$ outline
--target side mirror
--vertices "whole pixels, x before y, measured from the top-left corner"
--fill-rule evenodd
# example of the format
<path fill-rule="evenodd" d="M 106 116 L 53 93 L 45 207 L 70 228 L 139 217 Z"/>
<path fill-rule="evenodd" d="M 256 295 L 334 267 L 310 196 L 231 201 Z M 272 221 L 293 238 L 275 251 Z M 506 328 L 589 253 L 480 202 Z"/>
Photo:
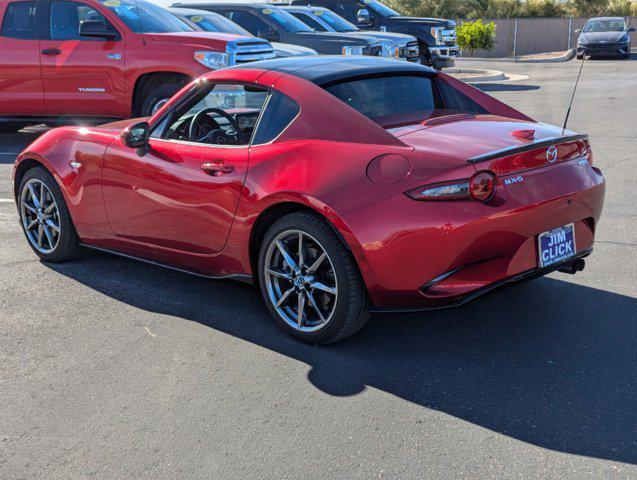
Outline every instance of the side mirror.
<path fill-rule="evenodd" d="M 101 21 L 88 20 L 80 22 L 79 30 L 79 34 L 81 37 L 96 38 L 100 38 L 108 40 L 114 40 L 117 36 L 118 33 Z"/>
<path fill-rule="evenodd" d="M 635 28 L 633 27 L 629 27 L 627 30 L 627 32 L 635 32 Z"/>
<path fill-rule="evenodd" d="M 140 155 L 147 153 L 149 144 L 150 132 L 150 127 L 148 122 L 141 122 L 132 125 L 123 130 L 121 134 L 121 140 L 127 147 L 137 149 Z"/>
<path fill-rule="evenodd" d="M 373 19 L 368 9 L 359 9 L 357 13 L 357 22 L 359 25 L 363 25 L 368 26 L 372 24 L 373 20 Z"/>
<path fill-rule="evenodd" d="M 575 28 L 574 33 L 578 34 L 581 33 L 582 30 L 580 29 L 576 29 Z"/>
<path fill-rule="evenodd" d="M 278 32 L 272 29 L 267 29 L 269 30 L 262 31 L 258 31 L 257 33 L 257 37 L 270 41 L 280 41 L 280 36 Z"/>

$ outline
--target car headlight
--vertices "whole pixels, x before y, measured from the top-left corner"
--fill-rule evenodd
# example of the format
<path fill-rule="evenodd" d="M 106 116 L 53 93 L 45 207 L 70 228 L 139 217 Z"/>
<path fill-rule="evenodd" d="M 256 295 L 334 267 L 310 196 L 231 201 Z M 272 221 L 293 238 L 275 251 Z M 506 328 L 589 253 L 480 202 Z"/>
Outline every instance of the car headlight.
<path fill-rule="evenodd" d="M 342 49 L 342 55 L 363 55 L 364 51 L 364 47 L 362 46 L 344 46 Z"/>
<path fill-rule="evenodd" d="M 199 51 L 194 53 L 194 59 L 198 62 L 211 69 L 218 69 L 226 67 L 230 65 L 230 58 L 228 53 L 224 52 L 203 51 Z"/>
<path fill-rule="evenodd" d="M 630 38 L 628 34 L 626 33 L 625 35 L 621 37 L 618 41 L 618 43 L 628 43 L 630 40 Z"/>

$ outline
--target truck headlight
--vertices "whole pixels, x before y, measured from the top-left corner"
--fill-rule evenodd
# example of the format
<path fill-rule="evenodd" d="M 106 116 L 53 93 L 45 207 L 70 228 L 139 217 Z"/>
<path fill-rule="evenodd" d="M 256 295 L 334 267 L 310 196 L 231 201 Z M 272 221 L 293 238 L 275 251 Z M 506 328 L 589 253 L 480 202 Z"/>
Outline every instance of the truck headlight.
<path fill-rule="evenodd" d="M 199 51 L 194 53 L 194 59 L 198 62 L 211 69 L 218 69 L 226 67 L 230 65 L 230 61 L 229 54 L 225 52 Z"/>
<path fill-rule="evenodd" d="M 342 49 L 342 55 L 363 55 L 364 51 L 364 47 L 362 46 L 344 46 Z"/>

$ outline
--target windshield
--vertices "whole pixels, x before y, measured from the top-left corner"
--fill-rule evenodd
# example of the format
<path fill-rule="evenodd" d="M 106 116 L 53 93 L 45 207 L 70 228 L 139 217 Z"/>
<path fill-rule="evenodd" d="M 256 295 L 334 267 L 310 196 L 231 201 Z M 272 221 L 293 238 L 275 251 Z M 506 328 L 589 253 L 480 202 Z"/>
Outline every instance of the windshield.
<path fill-rule="evenodd" d="M 163 8 L 144 0 L 106 0 L 101 3 L 117 15 L 134 33 L 163 33 L 193 31 L 194 29 L 174 16 Z"/>
<path fill-rule="evenodd" d="M 263 8 L 262 13 L 269 16 L 280 26 L 287 32 L 293 33 L 304 32 L 314 32 L 311 28 L 296 18 L 288 12 L 284 10 L 276 8 Z"/>
<path fill-rule="evenodd" d="M 394 10 L 377 0 L 363 0 L 367 7 L 373 10 L 377 13 L 382 17 L 389 17 L 400 16 L 400 14 Z"/>
<path fill-rule="evenodd" d="M 212 13 L 189 15 L 185 15 L 185 17 L 202 29 L 209 32 L 216 32 L 236 34 L 252 37 L 253 35 L 242 27 L 221 15 L 210 12 Z"/>
<path fill-rule="evenodd" d="M 351 80 L 326 86 L 327 91 L 384 128 L 392 128 L 398 126 L 418 123 L 430 117 L 435 110 L 443 108 L 443 104 L 430 77 L 401 75 Z"/>
<path fill-rule="evenodd" d="M 588 22 L 582 31 L 586 33 L 591 32 L 620 32 L 626 30 L 626 25 L 623 19 L 610 19 L 608 20 L 592 20 Z"/>
<path fill-rule="evenodd" d="M 330 11 L 322 10 L 313 10 L 312 13 L 317 17 L 332 27 L 335 31 L 340 32 L 347 32 L 358 31 L 359 29 L 355 26 L 343 18 L 336 14 Z"/>

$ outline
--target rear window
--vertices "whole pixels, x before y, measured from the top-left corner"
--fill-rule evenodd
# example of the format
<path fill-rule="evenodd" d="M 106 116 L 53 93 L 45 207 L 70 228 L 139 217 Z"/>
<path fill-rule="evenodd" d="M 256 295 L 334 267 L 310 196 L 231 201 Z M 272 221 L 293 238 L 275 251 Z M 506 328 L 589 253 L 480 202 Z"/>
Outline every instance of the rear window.
<path fill-rule="evenodd" d="M 421 76 L 404 76 L 390 76 L 356 79 L 325 86 L 327 91 L 364 115 L 385 128 L 389 128 L 416 123 L 429 118 L 435 110 L 445 108 L 437 88 L 432 78 Z"/>
<path fill-rule="evenodd" d="M 20 39 L 36 39 L 37 35 L 35 26 L 36 12 L 35 2 L 17 2 L 8 4 L 2 26 L 1 36 Z"/>

